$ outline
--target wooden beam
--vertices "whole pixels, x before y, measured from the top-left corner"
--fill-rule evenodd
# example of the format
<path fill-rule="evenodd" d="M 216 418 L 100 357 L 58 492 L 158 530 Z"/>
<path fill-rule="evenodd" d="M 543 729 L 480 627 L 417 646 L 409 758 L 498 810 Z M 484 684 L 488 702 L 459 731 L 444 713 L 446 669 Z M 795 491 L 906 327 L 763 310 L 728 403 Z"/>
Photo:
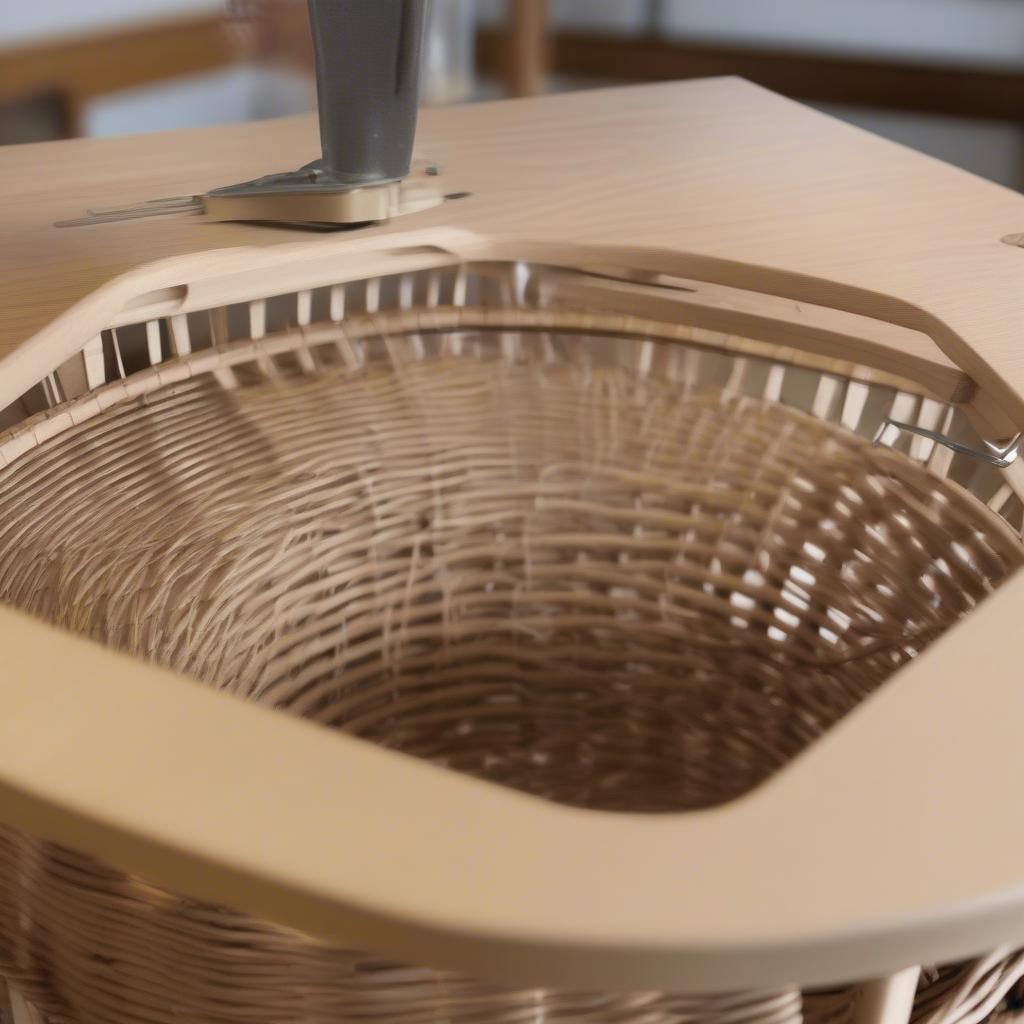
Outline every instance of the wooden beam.
<path fill-rule="evenodd" d="M 139 26 L 0 49 L 0 101 L 11 101 L 42 94 L 64 96 L 72 109 L 95 97 L 184 75 L 219 68 L 233 62 L 236 56 L 223 16 L 204 16 L 145 23 Z"/>
<path fill-rule="evenodd" d="M 550 40 L 550 71 L 562 74 L 630 81 L 676 80 L 719 75 L 738 75 L 785 95 L 808 101 L 850 104 L 905 111 L 1024 122 L 1024 71 L 1004 68 L 981 68 L 885 59 L 851 57 L 837 54 L 707 44 L 643 37 L 635 38 L 576 32 L 557 32 Z M 478 35 L 478 53 L 481 71 L 500 73 L 501 31 L 487 28 Z"/>

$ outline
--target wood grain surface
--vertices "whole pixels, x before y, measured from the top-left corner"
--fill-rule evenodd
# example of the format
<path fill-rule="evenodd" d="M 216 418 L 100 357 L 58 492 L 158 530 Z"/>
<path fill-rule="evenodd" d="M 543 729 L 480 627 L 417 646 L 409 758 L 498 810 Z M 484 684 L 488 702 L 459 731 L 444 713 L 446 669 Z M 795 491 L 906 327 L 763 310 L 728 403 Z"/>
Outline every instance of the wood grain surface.
<path fill-rule="evenodd" d="M 711 281 L 865 314 L 925 333 L 976 382 L 986 402 L 1017 423 L 1024 413 L 1024 251 L 999 239 L 1024 227 L 1024 200 L 1019 195 L 734 79 L 713 79 L 425 111 L 419 133 L 418 154 L 441 162 L 451 191 L 469 191 L 468 198 L 359 232 L 318 234 L 178 216 L 80 228 L 54 228 L 53 221 L 82 214 L 86 208 L 195 192 L 262 173 L 297 166 L 317 153 L 315 124 L 303 118 L 158 135 L 8 148 L 0 153 L 0 355 L 7 355 L 80 300 L 127 270 L 162 259 L 220 249 L 301 242 L 327 257 L 358 241 L 427 228 L 457 228 L 475 241 L 467 249 L 514 254 L 532 247 L 610 246 L 633 252 L 630 259 Z"/>

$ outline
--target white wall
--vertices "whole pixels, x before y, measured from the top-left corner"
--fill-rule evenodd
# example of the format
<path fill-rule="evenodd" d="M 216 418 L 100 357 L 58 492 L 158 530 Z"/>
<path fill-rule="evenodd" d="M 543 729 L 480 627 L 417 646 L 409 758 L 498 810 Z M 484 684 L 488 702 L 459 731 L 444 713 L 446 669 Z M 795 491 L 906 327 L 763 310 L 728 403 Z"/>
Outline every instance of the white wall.
<path fill-rule="evenodd" d="M 640 30 L 647 22 L 647 0 L 549 0 L 549 16 L 552 23 L 564 27 L 592 28 L 611 31 L 628 32 Z M 480 21 L 487 24 L 496 24 L 504 18 L 508 5 L 507 0 L 476 0 L 477 15 Z"/>
<path fill-rule="evenodd" d="M 142 21 L 185 14 L 224 10 L 223 0 L 43 0 L 33 3 L 22 0 L 2 0 L 2 12 L 0 16 L 0 46 L 28 42 L 35 39 L 74 34 L 89 30 L 101 30 L 133 21 Z"/>
<path fill-rule="evenodd" d="M 665 0 L 664 34 L 696 38 L 767 43 L 778 46 L 807 47 L 850 53 L 909 56 L 969 64 L 987 63 L 1020 66 L 1024 63 L 1024 4 L 1005 0 L 808 0 Z M 572 0 L 562 1 L 582 13 L 583 4 Z"/>
<path fill-rule="evenodd" d="M 685 36 L 694 40 L 760 43 L 783 47 L 825 49 L 848 53 L 887 54 L 972 63 L 1024 64 L 1024 5 L 1016 0 L 659 0 L 550 0 L 551 21 L 559 26 L 623 32 L 647 31 L 653 10 L 661 11 L 657 29 L 665 36 Z M 507 0 L 476 0 L 480 19 L 494 24 L 503 17 Z"/>
<path fill-rule="evenodd" d="M 299 76 L 275 73 L 239 66 L 214 72 L 187 76 L 154 85 L 108 95 L 93 101 L 82 114 L 83 133 L 92 136 L 107 136 L 212 125 L 283 115 L 311 108 L 313 95 L 308 82 Z"/>

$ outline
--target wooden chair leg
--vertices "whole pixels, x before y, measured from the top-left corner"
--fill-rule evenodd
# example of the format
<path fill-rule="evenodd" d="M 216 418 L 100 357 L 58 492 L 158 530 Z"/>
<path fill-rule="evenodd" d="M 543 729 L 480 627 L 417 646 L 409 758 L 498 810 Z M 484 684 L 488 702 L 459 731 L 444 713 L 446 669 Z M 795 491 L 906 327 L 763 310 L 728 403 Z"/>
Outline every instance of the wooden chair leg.
<path fill-rule="evenodd" d="M 0 1006 L 6 1016 L 0 1017 L 4 1024 L 9 1020 L 13 1024 L 46 1024 L 45 1018 L 27 1002 L 17 989 L 7 986 L 5 994 L 0 1002 Z"/>
<path fill-rule="evenodd" d="M 543 91 L 547 70 L 547 0 L 509 0 L 510 4 L 506 74 L 506 88 L 510 96 L 523 96 L 536 95 Z"/>

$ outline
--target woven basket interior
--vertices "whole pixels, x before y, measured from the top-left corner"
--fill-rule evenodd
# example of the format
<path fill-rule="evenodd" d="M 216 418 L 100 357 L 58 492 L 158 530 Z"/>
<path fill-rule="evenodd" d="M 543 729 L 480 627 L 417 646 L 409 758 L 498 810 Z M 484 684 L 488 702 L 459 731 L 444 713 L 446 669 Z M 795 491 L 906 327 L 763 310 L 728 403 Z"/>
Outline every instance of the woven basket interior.
<path fill-rule="evenodd" d="M 313 342 L 305 331 L 254 344 L 244 336 L 177 359 L 190 370 L 168 385 L 159 379 L 20 456 L 0 477 L 0 598 L 55 623 L 238 694 L 437 763 L 566 804 L 609 810 L 663 812 L 710 807 L 746 793 L 814 740 L 999 584 L 1021 561 L 1020 541 L 979 500 L 902 453 L 874 447 L 840 422 L 850 401 L 844 391 L 818 416 L 782 399 L 807 390 L 810 409 L 822 376 L 792 369 L 773 397 L 764 397 L 779 365 L 703 351 L 589 318 L 587 330 L 535 323 L 491 307 L 489 327 L 463 309 L 431 329 L 408 310 L 363 316 Z M 861 409 L 888 409 L 892 393 L 859 385 Z"/>
<path fill-rule="evenodd" d="M 867 382 L 771 357 L 729 352 L 700 330 L 619 317 L 528 298 L 532 267 L 520 265 L 450 268 L 350 284 L 107 330 L 0 417 L 0 599 L 128 653 L 175 668 L 225 690 L 498 783 L 579 807 L 654 812 L 709 807 L 747 792 L 808 745 L 985 596 L 1021 563 L 1021 496 L 995 469 L 916 440 L 891 451 L 868 441 L 888 414 L 979 444 L 963 414 L 897 382 Z M 845 1024 L 853 1019 L 857 987 L 702 995 L 515 989 L 322 943 L 225 908 L 188 901 L 73 851 L 0 827 L 0 972 L 52 1024 L 206 1021 L 216 1024 L 373 1020 L 475 1024 Z M 912 1018 L 915 1024 L 976 1024 L 1007 1002 L 1024 971 L 1024 956 L 1005 952 L 923 974 Z"/>

